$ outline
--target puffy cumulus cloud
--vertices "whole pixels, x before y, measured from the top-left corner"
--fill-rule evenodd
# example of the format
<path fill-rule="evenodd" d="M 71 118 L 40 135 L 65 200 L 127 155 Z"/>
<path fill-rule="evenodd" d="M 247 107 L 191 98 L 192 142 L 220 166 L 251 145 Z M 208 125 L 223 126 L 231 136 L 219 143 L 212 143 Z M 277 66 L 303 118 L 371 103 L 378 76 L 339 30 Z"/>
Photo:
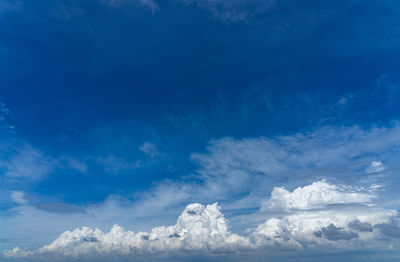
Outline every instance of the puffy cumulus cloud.
<path fill-rule="evenodd" d="M 366 203 L 375 198 L 362 196 L 365 193 L 351 192 L 354 188 L 349 186 L 332 185 L 324 181 L 318 181 L 313 184 L 298 188 L 289 193 L 291 198 L 307 202 L 312 188 L 316 190 L 317 194 L 311 198 L 310 204 L 302 205 L 295 209 L 286 209 L 285 204 L 282 213 L 278 214 L 267 209 L 257 214 L 266 216 L 266 221 L 247 231 L 248 235 L 240 235 L 230 231 L 228 224 L 217 203 L 205 206 L 197 203 L 188 205 L 178 218 L 175 225 L 154 227 L 148 232 L 134 232 L 115 225 L 106 233 L 98 229 L 84 227 L 62 233 L 55 241 L 34 251 L 28 251 L 18 248 L 4 251 L 3 255 L 10 258 L 21 257 L 39 258 L 44 257 L 79 257 L 97 255 L 130 255 L 134 254 L 143 255 L 166 255 L 226 253 L 250 251 L 259 252 L 266 252 L 280 248 L 299 250 L 309 250 L 327 246 L 332 250 L 364 249 L 385 250 L 389 247 L 385 239 L 394 244 L 400 237 L 400 232 L 398 212 Z M 341 194 L 351 194 L 352 199 L 344 202 Z M 327 204 L 342 204 L 333 208 L 328 208 Z M 287 195 L 281 193 L 280 197 L 286 201 Z M 329 191 L 328 198 L 321 192 Z M 314 198 L 321 199 L 319 203 Z M 279 200 L 277 195 L 274 200 Z"/>
<path fill-rule="evenodd" d="M 384 235 L 395 238 L 400 238 L 400 227 L 399 223 L 395 223 L 391 222 L 393 223 L 381 223 L 374 226 L 374 228 L 376 228 L 380 230 Z M 397 222 L 399 221 L 394 221 Z"/>
<path fill-rule="evenodd" d="M 261 210 L 265 212 L 278 209 L 284 212 L 279 216 L 274 216 L 258 226 L 252 234 L 255 242 L 258 246 L 281 246 L 301 249 L 305 247 L 311 248 L 326 245 L 339 249 L 356 248 L 381 245 L 375 240 L 387 234 L 383 225 L 389 224 L 394 228 L 398 220 L 398 211 L 378 207 L 371 202 L 376 196 L 367 190 L 361 192 L 350 186 L 336 185 L 329 184 L 325 181 L 318 181 L 309 185 L 297 188 L 291 192 L 281 187 L 274 188 L 269 199 L 265 202 Z"/>
<path fill-rule="evenodd" d="M 353 238 L 357 238 L 359 237 L 358 233 L 350 231 L 346 231 L 341 228 L 336 227 L 335 225 L 331 223 L 328 227 L 324 227 L 319 231 L 314 232 L 314 235 L 318 237 L 324 237 L 330 240 L 341 240 L 341 239 L 345 240 L 349 240 Z"/>
<path fill-rule="evenodd" d="M 175 225 L 166 227 L 164 226 L 154 228 L 149 232 L 140 232 L 136 233 L 125 229 L 117 225 L 113 226 L 109 233 L 105 233 L 98 229 L 92 229 L 84 227 L 62 233 L 54 242 L 35 251 L 26 251 L 16 248 L 3 252 L 3 256 L 10 257 L 45 256 L 47 255 L 66 256 L 76 257 L 76 256 L 106 253 L 117 253 L 121 254 L 140 253 L 149 253 L 182 252 L 189 251 L 230 252 L 251 247 L 250 243 L 248 239 L 233 233 L 228 230 L 228 223 L 221 212 L 217 203 L 205 206 L 196 203 L 188 205 L 179 217 Z"/>
<path fill-rule="evenodd" d="M 366 173 L 369 174 L 383 172 L 386 168 L 381 161 L 372 161 L 370 165 L 366 168 Z"/>
<path fill-rule="evenodd" d="M 264 202 L 261 209 L 263 210 L 272 209 L 284 210 L 301 209 L 312 209 L 324 207 L 337 204 L 368 203 L 376 196 L 371 193 L 363 193 L 351 187 L 347 187 L 330 184 L 323 180 L 321 180 L 306 186 L 297 188 L 292 192 L 290 192 L 283 187 L 275 187 L 272 192 L 270 199 Z"/>
<path fill-rule="evenodd" d="M 372 232 L 373 230 L 373 228 L 371 224 L 367 222 L 360 222 L 357 218 L 357 220 L 352 221 L 348 224 L 350 228 L 360 232 Z"/>
<path fill-rule="evenodd" d="M 269 219 L 264 223 L 259 225 L 254 231 L 252 235 L 258 246 L 281 246 L 299 249 L 306 247 L 311 248 L 323 245 L 339 249 L 358 248 L 365 246 L 379 246 L 381 244 L 377 239 L 382 236 L 382 232 L 373 228 L 378 227 L 384 223 L 390 223 L 399 214 L 394 210 L 387 210 L 365 206 L 356 208 L 352 207 L 343 208 L 336 208 L 331 210 L 303 211 L 279 217 L 274 217 Z M 358 221 L 358 226 L 356 226 L 354 221 Z"/>

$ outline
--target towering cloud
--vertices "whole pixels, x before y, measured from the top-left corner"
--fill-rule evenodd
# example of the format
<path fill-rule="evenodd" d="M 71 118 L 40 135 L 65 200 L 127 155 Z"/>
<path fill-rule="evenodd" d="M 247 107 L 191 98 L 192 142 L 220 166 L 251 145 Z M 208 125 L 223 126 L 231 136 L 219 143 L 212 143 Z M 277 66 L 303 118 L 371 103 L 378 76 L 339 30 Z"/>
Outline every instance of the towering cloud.
<path fill-rule="evenodd" d="M 269 199 L 264 202 L 261 209 L 262 212 L 279 211 L 284 215 L 272 217 L 264 223 L 259 225 L 252 235 L 259 246 L 268 245 L 277 246 L 275 245 L 297 248 L 310 247 L 322 245 L 329 245 L 338 248 L 344 249 L 371 244 L 380 232 L 372 229 L 383 223 L 390 223 L 399 214 L 394 210 L 388 210 L 375 206 L 373 202 L 376 196 L 373 189 L 359 189 L 349 186 L 330 184 L 323 180 L 303 187 L 297 188 L 291 192 L 282 187 L 274 188 Z"/>
<path fill-rule="evenodd" d="M 178 217 L 176 225 L 167 227 L 163 226 L 154 228 L 149 232 L 140 232 L 136 233 L 125 229 L 117 225 L 113 226 L 109 233 L 105 233 L 98 229 L 93 230 L 87 227 L 78 228 L 73 231 L 67 231 L 61 234 L 54 242 L 41 248 L 36 251 L 23 251 L 18 248 L 4 253 L 5 257 L 22 256 L 34 256 L 52 254 L 63 256 L 75 256 L 103 253 L 110 253 L 114 252 L 124 254 L 133 252 L 144 253 L 180 252 L 191 251 L 232 251 L 251 246 L 248 239 L 233 233 L 228 230 L 228 223 L 221 212 L 217 203 L 205 206 L 196 203 L 188 205 L 179 217 Z"/>

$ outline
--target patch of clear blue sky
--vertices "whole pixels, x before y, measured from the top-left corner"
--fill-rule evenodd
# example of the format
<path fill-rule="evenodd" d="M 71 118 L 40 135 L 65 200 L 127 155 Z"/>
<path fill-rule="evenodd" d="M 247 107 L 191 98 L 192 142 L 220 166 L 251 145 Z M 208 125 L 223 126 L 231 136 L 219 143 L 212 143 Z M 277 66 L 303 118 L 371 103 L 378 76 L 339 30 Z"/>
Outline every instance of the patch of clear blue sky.
<path fill-rule="evenodd" d="M 10 185 L 13 190 L 22 190 L 76 204 L 101 201 L 112 193 L 127 194 L 148 188 L 155 182 L 165 178 L 173 179 L 192 173 L 195 167 L 190 161 L 190 153 L 202 151 L 210 139 L 231 136 L 237 138 L 263 136 L 271 137 L 310 130 L 326 125 L 359 125 L 364 127 L 385 125 L 398 118 L 400 111 L 399 99 L 400 37 L 400 3 L 393 1 L 278 1 L 269 9 L 245 21 L 223 21 L 207 10 L 173 1 L 158 1 L 158 9 L 152 10 L 136 4 L 128 4 L 121 7 L 110 7 L 99 1 L 39 1 L 21 1 L 16 10 L 0 11 L 0 99 L 11 112 L 7 119 L 15 128 L 15 132 L 3 136 L 2 141 L 10 141 L 10 137 L 21 139 L 39 150 L 46 156 L 57 159 L 67 156 L 79 159 L 87 166 L 86 176 L 76 169 L 54 168 L 47 178 L 35 183 Z M 160 154 L 150 157 L 139 149 L 146 141 L 154 144 Z M 103 161 L 111 161 L 122 168 L 112 170 L 104 168 Z"/>

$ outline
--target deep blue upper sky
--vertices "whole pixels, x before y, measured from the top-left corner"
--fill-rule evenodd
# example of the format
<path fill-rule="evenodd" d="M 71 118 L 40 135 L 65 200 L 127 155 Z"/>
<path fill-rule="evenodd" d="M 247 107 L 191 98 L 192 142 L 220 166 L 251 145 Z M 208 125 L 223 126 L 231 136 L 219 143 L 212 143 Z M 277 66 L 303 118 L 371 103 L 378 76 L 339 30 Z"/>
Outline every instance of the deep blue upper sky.
<path fill-rule="evenodd" d="M 400 51 L 400 3 L 396 1 L 331 1 L 251 0 L 201 1 L 169 0 L 147 1 L 56 0 L 16 1 L 0 0 L 0 43 L 1 161 L 0 208 L 5 212 L 15 205 L 8 198 L 10 190 L 25 192 L 34 206 L 56 212 L 73 212 L 88 205 L 102 203 L 111 195 L 129 196 L 148 191 L 162 180 L 199 182 L 192 176 L 200 166 L 190 155 L 196 152 L 205 153 L 208 142 L 228 137 L 235 139 L 266 137 L 271 138 L 309 132 L 326 127 L 336 128 L 358 126 L 362 129 L 391 126 L 400 117 Z M 25 168 L 20 176 L 6 173 L 16 167 Z M 273 181 L 292 181 L 289 174 Z M 15 159 L 13 166 L 6 165 Z"/>

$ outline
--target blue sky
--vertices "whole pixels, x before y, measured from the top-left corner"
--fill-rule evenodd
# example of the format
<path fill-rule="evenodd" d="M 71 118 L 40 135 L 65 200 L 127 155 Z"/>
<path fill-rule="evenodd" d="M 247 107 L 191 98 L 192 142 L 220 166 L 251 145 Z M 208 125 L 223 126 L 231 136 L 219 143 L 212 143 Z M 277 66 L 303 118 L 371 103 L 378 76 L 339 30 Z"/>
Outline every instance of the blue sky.
<path fill-rule="evenodd" d="M 16 1 L 0 0 L 0 195 L 0 250 L 4 261 L 37 261 L 56 258 L 66 261 L 131 260 L 156 261 L 253 260 L 284 261 L 338 261 L 398 261 L 400 242 L 399 196 L 400 116 L 400 54 L 400 4 L 395 1 L 187 0 L 114 0 Z"/>

